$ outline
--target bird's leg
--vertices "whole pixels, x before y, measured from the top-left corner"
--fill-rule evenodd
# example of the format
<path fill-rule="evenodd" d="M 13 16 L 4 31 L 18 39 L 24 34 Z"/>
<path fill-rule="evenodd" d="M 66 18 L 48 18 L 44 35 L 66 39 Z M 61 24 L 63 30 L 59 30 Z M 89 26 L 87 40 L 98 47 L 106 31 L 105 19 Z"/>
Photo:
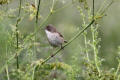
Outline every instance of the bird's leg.
<path fill-rule="evenodd" d="M 52 59 L 57 61 L 57 59 L 54 54 L 54 50 L 57 48 L 55 47 L 54 46 L 52 52 L 51 57 L 54 58 Z"/>
<path fill-rule="evenodd" d="M 54 50 L 57 49 L 53 47 L 51 55 L 51 57 L 54 57 Z"/>
<path fill-rule="evenodd" d="M 63 49 L 61 53 L 61 56 L 60 54 L 58 58 L 60 62 L 61 61 L 62 61 L 63 52 L 64 48 L 64 45 L 63 47 L 61 43 L 60 48 L 61 49 Z"/>
<path fill-rule="evenodd" d="M 60 47 L 61 49 L 65 49 L 64 48 L 62 45 L 62 43 Z"/>

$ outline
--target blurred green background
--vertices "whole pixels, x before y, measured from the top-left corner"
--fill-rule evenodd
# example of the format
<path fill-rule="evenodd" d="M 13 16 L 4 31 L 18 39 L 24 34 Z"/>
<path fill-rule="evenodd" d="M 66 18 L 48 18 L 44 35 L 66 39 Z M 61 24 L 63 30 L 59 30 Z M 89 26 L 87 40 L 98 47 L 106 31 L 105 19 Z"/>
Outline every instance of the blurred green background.
<path fill-rule="evenodd" d="M 118 64 L 118 62 L 116 58 L 118 57 L 118 47 L 120 44 L 120 0 L 116 0 L 109 8 L 106 12 L 106 16 L 105 16 L 98 21 L 99 26 L 98 30 L 99 34 L 99 38 L 101 38 L 100 45 L 101 47 L 99 53 L 100 58 L 104 58 L 105 60 L 103 63 L 104 69 L 107 69 L 115 67 L 116 68 Z M 58 0 L 56 3 L 56 1 L 54 8 L 56 10 L 66 5 L 66 7 L 55 13 L 51 15 L 44 25 L 40 27 L 45 28 L 45 26 L 49 24 L 53 24 L 64 36 L 66 40 L 70 40 L 81 28 L 81 26 L 83 23 L 82 18 L 78 9 L 77 10 L 77 6 L 80 6 L 85 4 L 83 3 L 79 3 L 79 1 L 78 1 L 73 4 L 67 5 L 70 3 L 72 3 L 72 0 Z M 14 30 L 16 22 L 16 17 L 18 13 L 18 4 L 19 4 L 18 0 L 13 0 L 6 4 L 0 5 L 0 56 L 0 66 L 2 66 L 9 57 L 15 53 L 8 52 L 11 50 L 13 50 L 12 52 L 16 52 L 12 48 L 12 47 L 7 48 L 7 46 L 10 46 L 8 41 L 7 41 L 9 37 L 12 34 L 8 34 L 10 33 Z M 21 35 L 28 35 L 34 31 L 35 27 L 35 18 L 34 13 L 33 11 L 29 11 L 33 8 L 31 5 L 28 4 L 35 4 L 35 1 L 33 0 L 22 0 L 22 10 L 21 14 L 22 20 L 19 25 L 19 31 Z M 23 51 L 22 52 L 20 56 L 21 61 L 19 62 L 27 62 L 27 60 L 26 58 L 30 55 L 32 55 L 32 58 L 28 59 L 29 62 L 31 59 L 36 60 L 41 58 L 45 59 L 52 51 L 52 47 L 49 44 L 47 40 L 46 35 L 43 29 L 41 29 L 37 34 L 37 43 L 36 41 L 37 47 L 37 53 L 35 54 Z M 83 36 L 81 36 L 74 41 L 62 51 L 61 52 L 61 53 L 65 53 L 57 56 L 59 60 L 71 65 L 72 65 L 73 56 L 77 55 L 79 61 L 77 62 L 80 63 L 82 66 L 82 59 L 84 55 L 85 54 L 81 52 L 84 48 L 84 41 Z M 44 20 L 48 15 L 50 11 L 50 9 L 52 5 L 53 0 L 41 0 L 40 11 L 39 19 L 38 24 L 41 25 Z M 105 0 L 95 0 L 95 14 L 104 1 Z M 92 0 L 87 0 L 89 9 L 91 7 L 92 9 Z M 92 33 L 88 34 L 87 40 L 91 40 L 91 34 Z M 88 54 L 91 56 L 94 54 L 90 53 Z M 86 21 L 88 25 L 88 20 L 86 20 Z M 83 11 L 87 14 L 84 9 Z M 108 3 L 111 1 L 112 0 L 109 0 Z M 24 59 L 23 57 L 24 55 Z"/>

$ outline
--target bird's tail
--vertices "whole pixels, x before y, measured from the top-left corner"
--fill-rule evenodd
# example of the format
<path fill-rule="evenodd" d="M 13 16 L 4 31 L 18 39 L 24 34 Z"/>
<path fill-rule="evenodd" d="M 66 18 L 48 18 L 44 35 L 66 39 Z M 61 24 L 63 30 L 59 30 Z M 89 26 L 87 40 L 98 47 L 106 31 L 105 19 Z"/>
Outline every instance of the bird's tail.
<path fill-rule="evenodd" d="M 66 39 L 65 41 L 64 39 L 64 43 L 67 43 Z"/>

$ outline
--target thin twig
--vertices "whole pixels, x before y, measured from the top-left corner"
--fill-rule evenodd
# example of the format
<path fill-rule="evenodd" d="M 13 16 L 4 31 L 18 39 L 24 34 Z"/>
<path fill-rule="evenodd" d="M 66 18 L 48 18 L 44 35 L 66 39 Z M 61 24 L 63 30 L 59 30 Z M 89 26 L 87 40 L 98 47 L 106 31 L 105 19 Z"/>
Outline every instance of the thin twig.
<path fill-rule="evenodd" d="M 106 4 L 107 2 L 107 0 L 104 0 L 104 1 L 100 8 L 97 12 L 96 14 L 99 16 L 101 16 L 97 18 L 101 18 L 106 15 L 105 14 L 105 13 L 112 4 L 113 4 L 114 0 L 113 0 L 107 5 L 104 4 Z M 105 8 L 104 5 L 106 6 Z"/>
<path fill-rule="evenodd" d="M 102 15 L 106 12 L 104 11 L 107 11 L 109 7 L 113 4 L 114 0 L 112 0 L 107 6 L 101 13 Z"/>
<path fill-rule="evenodd" d="M 36 19 L 36 25 L 38 22 L 38 17 L 40 5 L 41 0 L 39 0 L 37 8 Z"/>
<path fill-rule="evenodd" d="M 104 0 L 104 1 L 99 9 L 98 8 L 97 14 L 100 13 L 101 10 L 103 9 L 104 5 L 107 1 L 108 0 Z"/>
<path fill-rule="evenodd" d="M 101 72 L 99 66 L 98 53 L 97 44 L 95 43 L 96 39 L 96 28 L 93 27 L 93 29 L 91 28 L 92 33 L 92 37 L 93 41 L 92 40 L 93 44 L 92 42 L 93 46 L 94 54 L 94 62 L 97 70 L 99 74 L 99 76 L 101 76 Z"/>
<path fill-rule="evenodd" d="M 37 28 L 38 24 L 38 21 L 39 11 L 41 0 L 39 0 L 37 7 L 36 19 L 36 23 L 34 29 L 35 27 L 34 35 L 35 33 L 34 39 L 35 37 L 34 43 L 36 42 L 37 34 L 36 35 L 37 30 L 38 26 Z M 34 71 L 33 69 L 32 78 L 31 80 L 34 80 Z M 36 46 L 34 45 L 34 54 L 36 51 Z"/>
<path fill-rule="evenodd" d="M 19 59 L 18 52 L 17 52 L 19 48 L 19 36 L 18 29 L 18 25 L 20 21 L 20 17 L 21 9 L 22 0 L 19 0 L 19 9 L 18 16 L 16 24 L 16 58 L 17 66 L 16 64 L 18 70 L 19 68 Z M 18 80 L 20 79 L 18 78 L 17 78 Z M 18 76 L 19 76 L 19 75 L 18 74 Z"/>
<path fill-rule="evenodd" d="M 19 10 L 18 17 L 20 17 L 21 12 L 21 8 L 22 0 L 20 0 L 19 6 Z"/>
<path fill-rule="evenodd" d="M 37 32 L 38 20 L 39 11 L 41 0 L 39 0 L 37 7 L 36 17 L 34 30 L 34 34 L 35 34 L 34 38 L 34 42 L 33 43 L 37 42 L 36 41 L 37 36 L 36 32 Z M 34 44 L 34 53 L 36 53 L 36 46 Z"/>
<path fill-rule="evenodd" d="M 94 41 L 95 37 L 93 36 L 95 35 L 93 31 L 92 34 L 93 38 L 94 50 L 94 57 L 95 55 L 94 59 L 95 57 L 95 62 L 97 69 L 100 75 L 100 72 L 98 64 L 97 54 L 96 49 L 96 45 L 94 43 L 95 39 Z M 94 18 L 94 0 L 93 1 L 93 20 Z"/>
<path fill-rule="evenodd" d="M 18 52 L 19 46 L 19 37 L 18 28 L 18 24 L 20 20 L 19 16 L 20 17 L 21 10 L 21 6 L 22 0 L 20 0 L 19 7 L 18 17 L 16 25 L 16 48 Z M 17 54 L 18 54 L 16 51 L 16 59 L 17 65 L 17 69 L 19 69 L 19 58 Z"/>
<path fill-rule="evenodd" d="M 18 51 L 18 29 L 16 29 L 16 42 L 17 40 L 16 44 L 16 48 Z M 19 63 L 18 59 L 19 59 L 17 54 L 18 54 L 16 51 L 16 59 L 17 65 L 17 69 L 19 69 Z M 17 27 L 17 26 L 16 25 L 16 27 Z"/>
<path fill-rule="evenodd" d="M 10 80 L 9 75 L 8 68 L 8 64 L 6 67 L 7 79 L 8 80 Z"/>
<path fill-rule="evenodd" d="M 93 1 L 93 20 L 94 18 L 94 0 Z"/>

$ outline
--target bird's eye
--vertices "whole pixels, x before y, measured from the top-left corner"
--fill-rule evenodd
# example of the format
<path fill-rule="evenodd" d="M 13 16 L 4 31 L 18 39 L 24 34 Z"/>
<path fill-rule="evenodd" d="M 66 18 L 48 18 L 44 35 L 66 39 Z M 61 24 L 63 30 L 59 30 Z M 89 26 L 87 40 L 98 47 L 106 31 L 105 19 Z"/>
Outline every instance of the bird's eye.
<path fill-rule="evenodd" d="M 51 31 L 50 27 L 49 30 L 50 31 Z"/>

